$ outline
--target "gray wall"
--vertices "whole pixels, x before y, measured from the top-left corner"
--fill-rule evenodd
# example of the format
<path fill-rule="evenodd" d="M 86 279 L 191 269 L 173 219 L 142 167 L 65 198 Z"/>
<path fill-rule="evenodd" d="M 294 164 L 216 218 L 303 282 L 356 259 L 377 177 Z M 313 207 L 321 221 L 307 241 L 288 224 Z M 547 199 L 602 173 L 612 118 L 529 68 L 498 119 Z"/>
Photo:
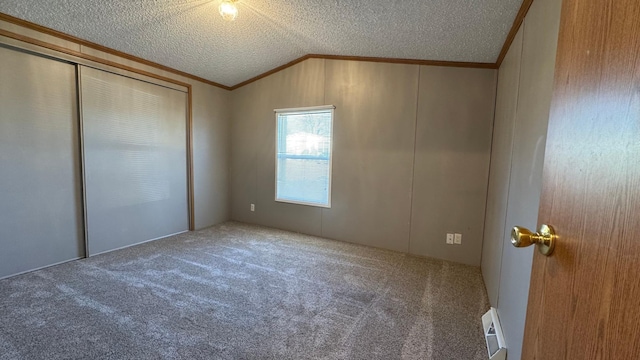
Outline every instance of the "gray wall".
<path fill-rule="evenodd" d="M 494 307 L 497 305 L 500 280 L 500 274 L 504 237 L 505 236 L 507 207 L 512 160 L 513 136 L 518 96 L 522 50 L 522 36 L 523 28 L 521 27 L 504 59 L 499 71 L 498 78 L 494 126 L 489 183 L 488 191 L 481 267 L 490 302 Z"/>
<path fill-rule="evenodd" d="M 334 124 L 333 183 L 332 208 L 322 212 L 322 235 L 331 238 L 400 251 L 408 252 L 409 247 L 412 171 L 419 66 L 395 65 L 349 61 L 326 61 L 326 101 L 336 106 Z"/>
<path fill-rule="evenodd" d="M 421 70 L 414 176 L 411 246 L 411 253 L 431 256 L 479 266 L 481 251 L 490 156 L 496 72 L 471 69 L 443 68 L 423 66 Z M 447 245 L 444 240 L 446 232 L 455 232 L 463 234 L 462 245 Z"/>
<path fill-rule="evenodd" d="M 488 173 L 496 75 L 494 70 L 434 67 L 335 60 L 310 59 L 232 92 L 231 159 L 231 219 L 341 240 L 475 265 L 479 266 Z M 274 202 L 275 160 L 275 122 L 274 109 L 320 105 L 335 104 L 332 209 Z M 444 245 L 446 232 L 463 233 L 463 245 Z M 250 203 L 256 204 L 256 212 L 250 212 Z"/>
<path fill-rule="evenodd" d="M 230 92 L 207 84 L 192 81 L 193 157 L 195 228 L 202 229 L 229 220 L 230 216 L 229 206 L 230 202 L 229 176 L 230 142 Z"/>
<path fill-rule="evenodd" d="M 323 60 L 311 59 L 251 84 L 238 89 L 232 92 L 231 161 L 231 219 L 245 222 L 259 224 L 316 235 L 321 235 L 321 208 L 275 202 L 275 116 L 273 110 L 277 108 L 302 107 L 324 104 L 324 86 L 325 72 Z M 250 212 L 250 203 L 256 204 L 256 212 Z"/>
<path fill-rule="evenodd" d="M 482 267 L 492 305 L 497 307 L 507 344 L 509 360 L 520 360 L 526 314 L 532 259 L 534 248 L 516 249 L 510 243 L 510 229 L 517 225 L 526 227 L 532 230 L 537 229 L 537 218 L 542 182 L 542 170 L 554 72 L 561 3 L 555 0 L 535 0 L 513 45 L 500 70 L 496 110 L 496 133 L 492 158 L 493 164 L 490 184 Z"/>

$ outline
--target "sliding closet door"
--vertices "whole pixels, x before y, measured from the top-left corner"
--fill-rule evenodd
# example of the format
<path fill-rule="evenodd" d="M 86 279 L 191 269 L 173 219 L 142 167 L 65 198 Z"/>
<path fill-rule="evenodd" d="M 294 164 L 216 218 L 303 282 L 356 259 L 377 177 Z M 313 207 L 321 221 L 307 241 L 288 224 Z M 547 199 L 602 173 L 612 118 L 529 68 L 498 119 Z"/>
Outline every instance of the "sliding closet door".
<path fill-rule="evenodd" d="M 84 257 L 84 233 L 82 221 L 82 205 L 77 107 L 76 70 L 74 65 L 18 51 L 0 47 L 0 278 L 77 258 Z"/>
<path fill-rule="evenodd" d="M 89 254 L 93 255 L 181 232 L 188 230 L 186 117 L 187 101 L 186 93 L 118 75 L 81 66 L 81 81 L 85 175 L 85 188 Z"/>

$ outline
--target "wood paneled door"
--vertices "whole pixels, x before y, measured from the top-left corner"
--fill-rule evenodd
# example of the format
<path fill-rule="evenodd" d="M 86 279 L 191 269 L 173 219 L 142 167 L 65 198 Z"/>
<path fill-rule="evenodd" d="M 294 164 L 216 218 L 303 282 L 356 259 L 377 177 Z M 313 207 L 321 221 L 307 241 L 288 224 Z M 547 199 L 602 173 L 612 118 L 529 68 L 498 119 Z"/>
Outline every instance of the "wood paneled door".
<path fill-rule="evenodd" d="M 552 105 L 550 114 L 539 222 L 553 225 L 560 236 L 554 253 L 550 258 L 536 253 L 533 264 L 523 352 L 523 359 L 640 359 L 640 0 L 563 0 Z"/>

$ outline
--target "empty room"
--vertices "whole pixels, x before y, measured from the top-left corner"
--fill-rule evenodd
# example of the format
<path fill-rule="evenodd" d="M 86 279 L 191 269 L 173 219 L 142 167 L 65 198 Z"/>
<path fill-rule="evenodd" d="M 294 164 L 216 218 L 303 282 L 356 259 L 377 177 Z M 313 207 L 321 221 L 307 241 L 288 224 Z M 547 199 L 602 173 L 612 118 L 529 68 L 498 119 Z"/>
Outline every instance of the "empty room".
<path fill-rule="evenodd" d="M 640 2 L 633 0 L 115 0 L 0 0 L 0 360 L 61 359 L 399 359 L 472 360 L 640 359 L 640 222 Z"/>

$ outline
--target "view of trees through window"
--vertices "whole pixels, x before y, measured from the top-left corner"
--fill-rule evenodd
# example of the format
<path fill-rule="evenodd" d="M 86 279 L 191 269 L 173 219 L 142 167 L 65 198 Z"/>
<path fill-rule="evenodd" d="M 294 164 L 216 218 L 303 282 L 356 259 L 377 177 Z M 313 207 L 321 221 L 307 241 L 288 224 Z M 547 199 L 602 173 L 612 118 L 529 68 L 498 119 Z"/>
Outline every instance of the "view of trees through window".
<path fill-rule="evenodd" d="M 282 112 L 277 114 L 277 160 L 276 167 L 277 173 L 276 200 L 314 205 L 330 206 L 330 183 L 332 116 L 333 110 L 316 110 L 305 112 Z"/>

